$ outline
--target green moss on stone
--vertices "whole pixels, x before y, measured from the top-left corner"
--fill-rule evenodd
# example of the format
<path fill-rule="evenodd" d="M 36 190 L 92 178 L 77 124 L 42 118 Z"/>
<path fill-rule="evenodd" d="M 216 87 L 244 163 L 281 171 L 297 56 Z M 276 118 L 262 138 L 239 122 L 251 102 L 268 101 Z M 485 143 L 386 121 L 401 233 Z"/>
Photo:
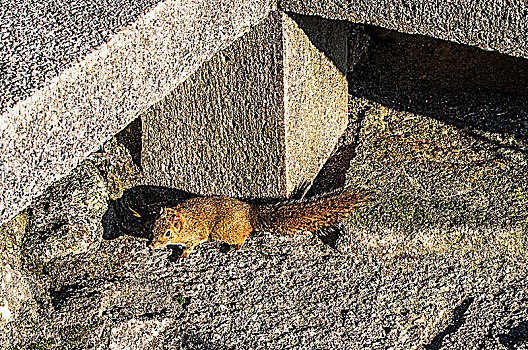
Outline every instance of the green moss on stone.
<path fill-rule="evenodd" d="M 388 237 L 395 246 L 389 249 L 415 250 L 421 254 L 430 251 L 460 253 L 470 252 L 476 256 L 504 255 L 513 259 L 521 259 L 527 256 L 528 244 L 528 196 L 527 157 L 521 152 L 510 149 L 498 149 L 492 144 L 476 139 L 460 130 L 434 119 L 405 112 L 398 112 L 363 99 L 354 99 L 352 103 L 352 110 L 370 106 L 363 121 L 356 156 L 353 160 L 348 174 L 349 186 L 374 189 L 377 193 L 375 201 L 370 207 L 353 213 L 350 218 L 350 224 L 362 233 L 369 245 Z"/>

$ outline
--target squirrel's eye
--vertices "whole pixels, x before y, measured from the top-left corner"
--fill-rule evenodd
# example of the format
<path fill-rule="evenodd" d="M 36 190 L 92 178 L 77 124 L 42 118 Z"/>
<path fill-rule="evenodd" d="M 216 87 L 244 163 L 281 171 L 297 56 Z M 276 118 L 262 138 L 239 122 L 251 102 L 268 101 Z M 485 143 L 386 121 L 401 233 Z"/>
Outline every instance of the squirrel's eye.
<path fill-rule="evenodd" d="M 171 234 L 171 231 L 169 230 L 167 230 L 164 235 L 165 238 L 170 238 Z"/>

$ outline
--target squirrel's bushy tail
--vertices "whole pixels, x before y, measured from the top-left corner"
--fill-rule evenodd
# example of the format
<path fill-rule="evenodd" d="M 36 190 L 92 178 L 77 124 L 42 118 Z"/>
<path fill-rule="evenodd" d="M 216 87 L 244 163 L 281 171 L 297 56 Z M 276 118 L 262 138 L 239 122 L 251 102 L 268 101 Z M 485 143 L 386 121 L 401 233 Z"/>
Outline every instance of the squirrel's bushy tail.
<path fill-rule="evenodd" d="M 314 232 L 329 227 L 346 218 L 347 214 L 359 207 L 363 205 L 368 201 L 369 195 L 350 191 L 342 191 L 344 192 L 313 201 L 267 207 L 262 206 L 254 207 L 255 212 L 254 229 L 257 231 L 264 231 L 275 232 L 285 234 L 294 234 L 300 231 L 309 231 Z"/>

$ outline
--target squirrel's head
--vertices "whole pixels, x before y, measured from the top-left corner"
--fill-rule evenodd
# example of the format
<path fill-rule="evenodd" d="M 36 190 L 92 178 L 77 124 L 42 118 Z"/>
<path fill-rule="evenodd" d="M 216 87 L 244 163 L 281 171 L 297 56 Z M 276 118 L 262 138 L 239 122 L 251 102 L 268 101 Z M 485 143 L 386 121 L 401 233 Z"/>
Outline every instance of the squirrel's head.
<path fill-rule="evenodd" d="M 153 233 L 153 237 L 149 247 L 153 249 L 166 246 L 171 244 L 176 245 L 184 243 L 178 241 L 178 235 L 181 229 L 182 225 L 182 218 L 180 214 L 175 210 L 171 208 L 162 208 L 159 215 L 156 220 L 154 224 Z"/>

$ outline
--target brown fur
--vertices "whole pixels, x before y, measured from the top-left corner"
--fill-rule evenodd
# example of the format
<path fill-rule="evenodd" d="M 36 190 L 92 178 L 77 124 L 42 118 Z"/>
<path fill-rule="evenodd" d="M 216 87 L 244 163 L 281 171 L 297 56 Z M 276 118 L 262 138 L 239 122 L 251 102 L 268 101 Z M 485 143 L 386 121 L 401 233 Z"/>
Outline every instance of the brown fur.
<path fill-rule="evenodd" d="M 267 231 L 285 234 L 294 234 L 300 231 L 316 231 L 330 226 L 344 219 L 348 213 L 365 203 L 367 199 L 364 195 L 348 191 L 311 202 L 298 203 L 286 205 L 270 206 L 254 206 L 238 200 L 226 197 L 215 197 L 193 198 L 183 202 L 172 208 L 164 208 L 154 223 L 153 238 L 150 248 L 162 247 L 170 244 L 186 246 L 182 257 L 187 257 L 194 247 L 205 240 L 215 240 L 224 242 L 239 249 L 250 234 L 254 231 Z"/>

